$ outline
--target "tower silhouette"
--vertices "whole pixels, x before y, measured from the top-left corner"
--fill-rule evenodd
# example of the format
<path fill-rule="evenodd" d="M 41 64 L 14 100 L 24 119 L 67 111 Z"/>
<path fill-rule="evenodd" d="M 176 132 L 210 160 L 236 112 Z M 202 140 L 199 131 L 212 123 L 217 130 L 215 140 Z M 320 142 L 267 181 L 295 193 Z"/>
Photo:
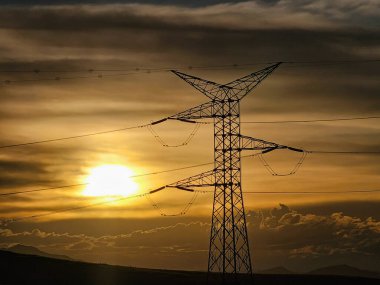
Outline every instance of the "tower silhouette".
<path fill-rule="evenodd" d="M 224 281 L 241 273 L 252 274 L 252 269 L 242 191 L 241 176 L 241 151 L 246 150 L 256 150 L 264 153 L 277 149 L 290 148 L 286 146 L 242 135 L 240 131 L 240 103 L 243 98 L 256 87 L 282 63 L 277 63 L 226 84 L 220 84 L 173 70 L 171 71 L 209 98 L 208 102 L 176 114 L 167 118 L 184 121 L 189 121 L 208 118 L 213 120 L 214 128 L 214 169 L 173 183 L 168 186 L 184 189 L 200 187 L 214 186 L 214 195 L 209 249 L 208 268 L 208 273 L 219 272 Z"/>

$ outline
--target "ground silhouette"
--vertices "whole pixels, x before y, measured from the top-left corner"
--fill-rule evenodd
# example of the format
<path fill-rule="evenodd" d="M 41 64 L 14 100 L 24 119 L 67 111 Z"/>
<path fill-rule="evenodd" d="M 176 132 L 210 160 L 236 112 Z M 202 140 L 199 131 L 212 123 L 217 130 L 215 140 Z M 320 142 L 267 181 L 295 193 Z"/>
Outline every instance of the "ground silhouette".
<path fill-rule="evenodd" d="M 32 255 L 28 255 L 4 251 L 0 251 L 0 285 L 6 285 L 20 284 L 57 285 L 122 285 L 131 284 L 143 285 L 147 284 L 152 285 L 159 285 L 163 284 L 168 285 L 175 284 L 188 285 L 207 284 L 207 274 L 204 272 L 198 272 L 148 269 L 88 263 L 76 261 L 62 260 Z M 379 279 L 375 279 L 358 277 L 336 276 L 324 276 L 292 274 L 255 274 L 253 282 L 246 276 L 242 276 L 240 284 L 270 285 L 274 284 L 289 285 L 314 285 L 341 284 L 376 285 L 380 284 Z M 220 284 L 219 281 L 212 278 L 208 284 Z"/>

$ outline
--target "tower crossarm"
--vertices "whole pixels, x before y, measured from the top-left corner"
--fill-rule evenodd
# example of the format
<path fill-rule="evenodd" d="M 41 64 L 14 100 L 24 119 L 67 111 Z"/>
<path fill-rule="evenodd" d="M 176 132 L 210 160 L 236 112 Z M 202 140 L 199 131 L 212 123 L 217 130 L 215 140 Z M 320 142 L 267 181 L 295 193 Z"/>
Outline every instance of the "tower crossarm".
<path fill-rule="evenodd" d="M 240 78 L 228 83 L 224 85 L 229 89 L 229 97 L 235 99 L 240 100 L 244 97 L 264 80 L 268 76 L 282 63 L 280 62 L 275 64 L 274 64 L 258 71 L 252 73 Z"/>
<path fill-rule="evenodd" d="M 226 94 L 226 90 L 229 88 L 224 85 L 220 84 L 207 80 L 197 77 L 183 73 L 178 71 L 172 70 L 172 72 L 192 86 L 199 91 L 209 98 L 212 99 L 219 97 L 221 97 L 221 95 Z"/>
<path fill-rule="evenodd" d="M 176 182 L 166 185 L 168 187 L 182 187 L 186 188 L 191 187 L 206 187 L 215 186 L 215 172 L 214 170 L 210 170 L 187 178 L 185 179 L 180 180 Z"/>
<path fill-rule="evenodd" d="M 304 150 L 292 147 L 271 142 L 260 139 L 254 138 L 247 136 L 241 135 L 240 138 L 240 150 L 261 150 L 263 154 L 277 149 L 288 149 L 292 151 L 300 152 L 304 152 Z"/>
<path fill-rule="evenodd" d="M 208 118 L 212 118 L 213 116 L 213 107 L 214 103 L 210 101 L 183 111 L 169 117 L 167 119 L 185 120 L 199 119 Z"/>

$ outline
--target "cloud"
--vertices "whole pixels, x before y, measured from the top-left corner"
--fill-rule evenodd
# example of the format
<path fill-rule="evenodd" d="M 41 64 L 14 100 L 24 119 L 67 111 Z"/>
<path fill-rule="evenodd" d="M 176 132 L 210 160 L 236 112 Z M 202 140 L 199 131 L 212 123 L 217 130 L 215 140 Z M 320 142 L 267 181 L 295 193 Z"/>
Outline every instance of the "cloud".
<path fill-rule="evenodd" d="M 373 2 L 356 6 L 350 9 L 348 4 L 329 4 L 323 0 L 319 6 L 315 3 L 295 4 L 291 1 L 280 1 L 273 5 L 262 5 L 255 1 L 248 2 L 221 4 L 208 7 L 188 8 L 172 6 L 131 4 L 46 6 L 24 7 L 4 7 L 0 13 L 0 24 L 3 41 L 1 46 L 4 50 L 3 58 L 12 58 L 30 60 L 72 59 L 81 60 L 88 58 L 133 60 L 135 57 L 127 57 L 126 51 L 134 53 L 137 61 L 147 56 L 153 59 L 159 52 L 161 60 L 184 55 L 183 50 L 191 49 L 193 53 L 207 54 L 220 55 L 220 60 L 227 52 L 235 57 L 254 45 L 256 54 L 261 56 L 261 61 L 268 60 L 262 57 L 265 52 L 279 51 L 272 43 L 281 41 L 282 50 L 281 59 L 294 54 L 303 55 L 309 51 L 315 50 L 314 56 L 321 55 L 322 50 L 335 50 L 355 54 L 363 48 L 377 50 L 378 44 L 376 37 L 376 29 L 370 29 L 367 20 L 376 10 Z M 326 14 L 326 9 L 331 12 Z M 291 47 L 294 51 L 287 50 Z"/>
<path fill-rule="evenodd" d="M 130 27 L 139 28 L 154 28 L 158 21 L 162 23 L 158 27 L 166 24 L 168 28 L 183 29 L 189 26 L 197 27 L 201 26 L 220 27 L 231 29 L 250 29 L 255 26 L 264 29 L 271 29 L 276 27 L 287 28 L 329 28 L 345 26 L 365 26 L 372 25 L 377 26 L 375 20 L 379 15 L 379 5 L 377 1 L 369 0 L 356 1 L 342 0 L 333 2 L 324 0 L 314 1 L 272 1 L 270 6 L 261 1 L 229 1 L 229 3 L 216 3 L 212 6 L 210 2 L 204 2 L 204 7 L 185 7 L 174 1 L 172 5 L 163 5 L 157 2 L 153 5 L 132 3 L 133 4 L 84 5 L 57 5 L 22 7 L 7 7 L 2 16 L 2 26 L 15 28 L 26 27 L 25 23 L 32 23 L 29 29 L 51 28 L 56 29 L 83 29 L 126 28 Z M 26 17 L 17 22 L 11 20 L 22 9 L 34 13 L 25 13 Z M 146 21 L 135 21 L 143 15 Z M 66 17 L 66 21 L 60 21 L 61 17 Z M 55 14 L 61 15 L 56 19 Z"/>
<path fill-rule="evenodd" d="M 82 250 L 89 250 L 93 249 L 95 245 L 93 243 L 86 241 L 81 241 L 79 242 L 67 245 L 66 248 L 66 249 L 75 251 Z"/>
<path fill-rule="evenodd" d="M 146 246 L 161 247 L 176 246 L 178 243 L 182 245 L 198 247 L 197 243 L 203 238 L 207 236 L 209 232 L 209 225 L 203 223 L 198 222 L 186 224 L 179 223 L 172 226 L 162 227 L 141 231 L 135 231 L 127 235 L 109 236 L 104 236 L 99 238 L 98 241 L 105 242 L 110 245 L 116 247 Z"/>
<path fill-rule="evenodd" d="M 58 0 L 54 1 L 54 3 L 48 0 L 33 0 L 33 4 L 28 0 L 3 0 L 2 4 L 10 6 L 10 5 L 14 5 L 18 6 L 23 5 L 52 5 L 83 4 L 111 4 L 116 3 L 114 4 L 127 3 L 140 3 L 162 5 L 167 5 L 190 6 L 190 7 L 197 6 L 206 6 L 216 4 L 224 3 L 245 2 L 240 0 L 195 0 L 190 2 L 186 0 L 115 0 L 117 1 L 103 0 Z"/>
<path fill-rule="evenodd" d="M 262 251 L 279 250 L 288 255 L 290 259 L 329 259 L 333 260 L 342 257 L 347 258 L 358 255 L 365 256 L 371 256 L 376 259 L 380 256 L 379 246 L 380 242 L 380 221 L 371 217 L 365 218 L 361 218 L 345 215 L 339 212 L 328 215 L 302 214 L 289 208 L 285 205 L 280 205 L 280 208 L 275 208 L 268 214 L 255 214 L 255 218 L 251 220 L 253 226 L 250 233 L 254 232 L 254 246 Z"/>
<path fill-rule="evenodd" d="M 259 268 L 282 265 L 288 266 L 296 270 L 304 270 L 319 266 L 327 262 L 331 264 L 342 262 L 357 266 L 358 261 L 370 264 L 379 259 L 380 231 L 380 221 L 370 217 L 366 218 L 359 218 L 338 212 L 327 215 L 305 214 L 296 211 L 283 204 L 278 208 L 274 208 L 270 211 L 263 211 L 249 214 L 248 227 L 254 262 Z M 22 231 L 16 231 L 8 229 L 2 229 L 0 233 L 0 244 L 22 243 L 39 247 L 54 253 L 65 254 L 75 257 L 85 257 L 89 260 L 94 260 L 99 253 L 107 257 L 107 262 L 119 263 L 115 260 L 123 260 L 122 264 L 134 264 L 134 259 L 138 256 L 137 264 L 144 267 L 143 257 L 152 256 L 151 260 L 146 263 L 153 267 L 161 267 L 163 263 L 172 265 L 192 261 L 191 266 L 199 270 L 203 269 L 199 265 L 204 263 L 207 258 L 209 231 L 209 223 L 195 222 L 179 223 L 122 233 L 113 235 L 109 234 L 97 236 L 88 234 L 75 234 L 44 231 L 37 229 Z M 122 258 L 120 252 L 125 252 Z M 177 266 L 172 268 L 181 268 Z"/>
<path fill-rule="evenodd" d="M 0 242 L 4 242 L 8 239 L 13 240 L 13 243 L 26 243 L 37 246 L 53 244 L 55 245 L 62 244 L 66 244 L 65 248 L 72 250 L 89 250 L 96 246 L 104 246 L 114 248 L 146 247 L 155 248 L 177 247 L 176 243 L 183 244 L 186 248 L 189 246 L 196 246 L 201 237 L 207 236 L 209 231 L 209 225 L 201 222 L 193 222 L 188 224 L 180 223 L 169 226 L 154 228 L 147 230 L 137 230 L 129 233 L 116 235 L 105 235 L 98 237 L 81 234 L 75 234 L 50 232 L 42 231 L 38 229 L 34 229 L 30 231 L 15 232 L 9 229 L 2 229 L 0 233 Z M 92 244 L 92 247 L 82 245 Z"/>
<path fill-rule="evenodd" d="M 0 170 L 2 174 L 0 180 L 0 188 L 8 189 L 23 186 L 28 186 L 31 184 L 41 184 L 53 182 L 57 182 L 53 179 L 51 179 L 51 173 L 48 169 L 48 164 L 40 161 L 34 161 L 36 162 L 19 160 L 19 161 L 9 158 L 0 159 Z"/>
<path fill-rule="evenodd" d="M 199 222 L 186 223 L 180 223 L 169 226 L 154 228 L 147 230 L 138 230 L 123 234 L 113 235 L 106 235 L 98 237 L 88 235 L 50 232 L 47 232 L 36 229 L 29 231 L 17 232 L 7 229 L 0 230 L 0 244 L 7 245 L 14 243 L 19 243 L 31 245 L 37 247 L 50 253 L 63 253 L 75 258 L 98 262 L 99 254 L 105 258 L 103 262 L 145 267 L 168 268 L 180 269 L 178 268 L 194 269 L 205 263 L 207 255 L 207 238 L 209 231 L 209 225 Z"/>

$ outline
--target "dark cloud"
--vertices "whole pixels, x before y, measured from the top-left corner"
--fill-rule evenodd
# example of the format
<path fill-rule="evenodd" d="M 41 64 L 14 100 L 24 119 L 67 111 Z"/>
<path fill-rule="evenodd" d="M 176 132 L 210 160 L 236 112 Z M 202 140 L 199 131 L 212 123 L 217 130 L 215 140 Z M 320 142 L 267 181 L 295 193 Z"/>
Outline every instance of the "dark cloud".
<path fill-rule="evenodd" d="M 0 171 L 3 173 L 7 173 L 11 174 L 17 172 L 22 172 L 37 171 L 44 172 L 45 170 L 46 165 L 42 163 L 36 162 L 36 163 L 25 161 L 4 160 L 0 160 Z"/>
<path fill-rule="evenodd" d="M 160 17 L 149 10 L 158 8 L 139 6 L 133 8 L 123 7 L 76 7 L 68 6 L 63 8 L 4 9 L 0 24 L 7 32 L 3 46 L 9 46 L 9 52 L 5 53 L 1 65 L 2 69 L 27 69 L 85 70 L 105 66 L 137 66 L 142 65 L 154 67 L 155 64 L 178 66 L 187 66 L 191 62 L 197 65 L 217 64 L 221 62 L 242 63 L 253 61 L 299 60 L 306 59 L 364 59 L 372 56 L 370 51 L 376 51 L 380 44 L 377 30 L 353 27 L 345 28 L 326 29 L 276 26 L 265 28 L 261 25 L 243 26 L 237 24 L 225 25 L 219 18 L 210 23 L 182 20 L 182 10 L 170 9 Z M 341 112 L 351 110 L 361 112 L 376 112 L 378 87 L 376 75 L 378 70 L 377 64 L 348 65 L 293 68 L 285 65 L 276 74 L 275 79 L 283 92 L 272 92 L 253 111 L 260 114 L 269 111 L 277 113 L 296 112 L 311 112 L 317 108 L 326 112 Z M 28 74 L 12 73 L 2 75 L 3 80 L 55 77 L 55 74 Z M 26 97 L 23 93 L 11 95 L 12 100 L 45 100 L 46 96 L 31 91 Z M 215 78 L 218 82 L 234 78 L 238 72 L 230 71 L 227 79 Z M 56 86 L 48 82 L 30 82 L 25 84 Z M 190 19 L 197 18 L 198 11 L 186 13 Z M 287 109 L 281 103 L 273 107 L 273 100 L 281 102 L 286 100 Z M 196 75 L 210 77 L 209 73 L 193 71 Z M 142 82 L 143 78 L 126 78 L 126 80 Z M 22 49 L 18 52 L 12 47 L 17 44 Z M 146 94 L 145 99 L 154 100 L 154 96 Z M 16 61 L 8 61 L 7 57 L 17 57 Z M 130 93 L 128 99 L 134 99 L 134 92 Z M 99 56 L 102 60 L 88 60 Z M 4 96 L 2 100 L 9 101 L 9 96 Z M 109 95 L 114 99 L 120 97 L 116 95 Z M 91 94 L 94 99 L 99 95 Z M 92 85 L 93 80 L 85 84 Z M 30 47 L 24 51 L 23 46 Z M 88 73 L 77 73 L 86 76 Z M 213 76 L 219 76 L 216 71 Z M 162 100 L 165 93 L 160 96 Z"/>
<path fill-rule="evenodd" d="M 32 145 L 17 149 L 7 149 L 0 160 L 0 169 L 2 174 L 0 178 L 0 187 L 2 192 L 13 192 L 17 188 L 21 188 L 18 190 L 27 190 L 68 184 L 64 177 L 69 173 L 75 173 L 78 175 L 83 175 L 83 169 L 80 167 L 72 167 L 79 161 L 83 161 L 84 151 L 81 146 L 75 145 L 58 145 L 45 146 L 41 145 Z M 17 140 L 3 140 L 2 145 L 14 144 Z M 12 200 L 16 197 L 9 196 L 2 197 L 2 201 Z M 65 151 L 74 155 L 70 157 L 61 156 Z M 86 147 L 87 154 L 95 151 L 90 148 Z"/>
<path fill-rule="evenodd" d="M 229 17 L 230 21 L 226 23 L 222 17 L 229 14 L 230 6 L 222 7 L 217 12 L 198 10 L 182 10 L 170 7 L 161 11 L 159 6 L 110 6 L 80 6 L 26 8 L 6 8 L 1 10 L 0 26 L 9 32 L 14 31 L 15 40 L 29 41 L 30 47 L 34 45 L 42 45 L 46 48 L 57 47 L 66 47 L 85 48 L 103 50 L 108 48 L 113 50 L 122 49 L 126 51 L 140 53 L 157 52 L 162 56 L 187 50 L 205 55 L 213 53 L 214 61 L 228 55 L 232 60 L 243 59 L 241 52 L 251 50 L 255 47 L 255 58 L 272 61 L 278 59 L 288 59 L 295 55 L 300 58 L 312 54 L 316 57 L 322 58 L 351 55 L 359 47 L 376 48 L 379 44 L 376 30 L 353 27 L 346 29 L 341 28 L 329 29 L 307 29 L 301 24 L 287 27 L 287 21 L 273 26 L 257 25 L 252 25 L 253 18 L 251 18 L 248 26 L 240 24 L 239 15 Z M 196 20 L 202 18 L 204 14 L 210 14 L 211 21 Z M 272 44 L 275 42 L 281 42 L 281 47 Z"/>
<path fill-rule="evenodd" d="M 154 67 L 155 64 L 178 66 L 187 66 L 191 62 L 197 65 L 218 64 L 222 62 L 245 63 L 252 61 L 300 60 L 305 59 L 360 59 L 372 57 L 371 51 L 376 51 L 380 45 L 378 30 L 353 27 L 347 28 L 339 27 L 332 29 L 305 28 L 301 25 L 289 28 L 279 25 L 266 27 L 262 25 L 244 26 L 237 23 L 238 17 L 232 17 L 232 23 L 229 27 L 219 18 L 209 22 L 183 21 L 182 13 L 193 20 L 210 11 L 189 10 L 185 12 L 172 7 L 157 15 L 151 11 L 160 11 L 159 7 L 129 6 L 108 6 L 79 7 L 71 6 L 60 7 L 16 8 L 3 9 L 0 24 L 7 32 L 3 46 L 9 48 L 9 53 L 5 53 L 0 68 L 15 70 L 53 69 L 58 70 L 86 70 L 92 68 L 145 65 Z M 260 104 L 250 104 L 256 114 L 271 112 L 276 113 L 308 113 L 317 111 L 326 113 L 337 112 L 364 112 L 375 113 L 378 102 L 377 65 L 371 64 L 347 65 L 293 68 L 285 65 L 279 69 L 273 79 L 279 88 L 274 90 L 269 84 L 266 90 L 271 94 L 257 99 Z M 18 100 L 41 102 L 52 98 L 54 86 L 66 86 L 47 82 L 30 82 L 22 84 L 38 86 L 27 93 L 5 90 L 4 102 L 14 102 Z M 26 116 L 49 116 L 91 116 L 91 109 L 81 112 L 57 110 L 21 110 L 10 115 L 8 110 L 2 116 L 11 118 L 19 115 L 21 119 Z M 98 100 L 106 91 L 94 93 L 89 87 L 95 82 L 91 80 L 76 86 L 81 87 L 86 86 L 86 90 L 79 88 L 82 92 L 65 92 L 65 98 L 87 99 L 90 91 L 92 100 Z M 148 88 L 145 95 L 140 91 L 128 93 L 128 100 L 141 99 L 159 102 L 158 98 L 173 100 L 172 94 L 160 91 L 161 95 L 156 98 Z M 63 74 L 31 74 L 9 73 L 2 75 L 3 80 L 55 77 Z M 132 105 L 124 110 L 95 110 L 100 115 L 108 116 L 110 112 L 144 113 L 144 108 L 137 108 Z M 223 82 L 235 78 L 239 72 L 243 76 L 245 71 L 230 71 L 217 78 L 219 72 L 214 72 L 215 80 Z M 106 95 L 108 99 L 126 99 L 125 94 L 115 92 Z M 127 81 L 142 82 L 146 75 L 137 75 L 132 78 L 125 77 Z M 37 91 L 40 86 L 50 86 L 52 91 L 49 96 L 42 92 Z M 226 7 L 214 13 L 223 15 L 229 11 L 230 7 Z M 194 71 L 195 75 L 209 77 L 209 73 Z M 286 101 L 286 109 L 282 104 L 272 105 L 273 100 L 280 103 Z M 89 60 L 89 57 L 105 58 L 101 60 Z M 9 61 L 6 57 L 17 57 L 15 61 Z M 78 73 L 77 75 L 88 75 L 88 73 Z M 174 86 L 182 86 L 176 81 Z M 110 84 L 115 82 L 103 79 Z M 23 51 L 23 46 L 29 47 Z M 167 89 L 161 85 L 161 90 Z M 130 84 L 133 89 L 137 87 Z"/>
<path fill-rule="evenodd" d="M 201 6 L 213 5 L 222 3 L 226 3 L 245 2 L 240 0 L 195 0 L 191 1 L 183 0 L 119 0 L 115 1 L 103 0 L 79 0 L 55 0 L 54 2 L 47 0 L 32 0 L 34 1 L 26 0 L 3 0 L 1 4 L 4 5 L 10 5 L 14 6 L 25 5 L 29 6 L 32 5 L 57 5 L 80 4 L 110 4 L 131 3 L 133 4 L 138 3 L 143 4 L 174 5 L 194 7 Z"/>
<path fill-rule="evenodd" d="M 143 12 L 147 17 L 155 14 L 163 16 L 169 20 L 182 18 L 183 21 L 188 21 L 190 16 L 197 21 L 206 22 L 216 19 L 221 20 L 223 15 L 224 20 L 219 22 L 232 26 L 236 19 L 233 14 L 238 14 L 243 19 L 251 16 L 250 21 L 243 26 L 248 26 L 253 23 L 260 23 L 262 27 L 282 24 L 295 26 L 304 24 L 304 27 L 312 26 L 321 27 L 330 27 L 336 25 L 350 25 L 361 26 L 368 25 L 378 27 L 376 20 L 379 15 L 377 11 L 378 4 L 373 1 L 367 0 L 357 5 L 355 1 L 349 0 L 331 2 L 322 0 L 316 1 L 233 1 L 156 1 L 152 2 L 148 1 L 136 1 L 130 5 L 130 1 L 124 1 L 101 3 L 95 3 L 96 5 L 85 5 L 87 1 L 81 1 L 73 3 L 65 1 L 59 2 L 54 2 L 55 5 L 39 5 L 37 10 L 34 4 L 21 6 L 24 9 L 29 6 L 35 11 L 37 16 L 41 12 L 47 17 L 46 21 L 50 19 L 57 23 L 57 22 L 43 11 L 52 10 L 68 10 L 68 7 L 75 6 L 77 11 L 90 10 L 94 16 L 99 16 L 99 10 L 101 10 L 118 15 L 125 15 L 125 11 L 132 13 L 138 13 Z M 7 5 L 10 12 L 20 8 L 9 8 L 13 6 Z M 76 14 L 73 9 L 69 16 L 75 16 Z M 112 22 L 116 19 L 108 19 L 106 23 Z M 99 23 L 105 23 L 99 17 Z M 38 19 L 38 17 L 33 17 L 30 19 Z M 17 5 L 17 1 L 11 1 Z M 149 3 L 155 5 L 143 5 Z M 197 16 L 209 16 L 203 18 Z M 70 26 L 69 21 L 66 25 Z M 123 21 L 119 23 L 127 23 Z"/>
<path fill-rule="evenodd" d="M 0 184 L 0 188 L 6 189 L 23 186 L 27 186 L 35 184 L 52 183 L 51 177 L 51 173 L 48 169 L 48 164 L 42 162 L 36 161 L 17 161 L 9 159 L 0 159 L 0 169 L 1 173 Z"/>

